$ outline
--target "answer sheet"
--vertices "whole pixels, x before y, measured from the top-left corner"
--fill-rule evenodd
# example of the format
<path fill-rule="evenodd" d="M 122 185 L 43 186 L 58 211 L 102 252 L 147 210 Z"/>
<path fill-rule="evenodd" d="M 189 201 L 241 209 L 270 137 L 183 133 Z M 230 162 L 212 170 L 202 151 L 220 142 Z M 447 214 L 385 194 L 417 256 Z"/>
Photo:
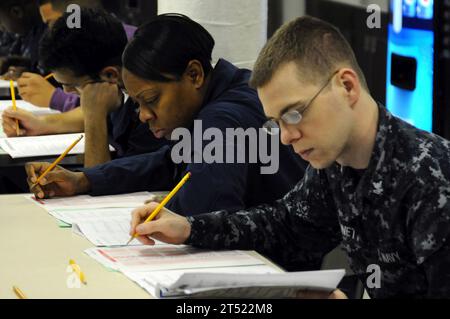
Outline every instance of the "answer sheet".
<path fill-rule="evenodd" d="M 131 217 L 130 213 L 132 209 L 131 208 L 126 216 L 117 216 L 113 217 L 111 216 L 87 218 L 83 219 L 77 218 L 72 225 L 74 232 L 84 236 L 92 243 L 97 246 L 125 246 L 131 237 L 129 234 L 130 228 Z M 142 245 L 136 238 L 128 245 Z"/>
<path fill-rule="evenodd" d="M 112 208 L 124 208 L 137 207 L 143 205 L 145 201 L 165 192 L 135 192 L 137 193 L 132 193 L 113 195 L 98 196 L 82 195 L 67 197 L 63 197 L 47 199 L 35 199 L 34 195 L 27 194 L 25 197 L 50 212 L 63 211 L 71 211 L 83 209 Z"/>
<path fill-rule="evenodd" d="M 85 250 L 87 254 L 105 266 L 117 270 L 124 272 L 132 272 L 141 271 L 146 272 L 159 270 L 201 268 L 236 266 L 261 265 L 265 262 L 245 251 L 234 250 L 232 251 L 215 251 L 201 250 L 190 246 L 180 245 L 162 245 L 152 246 L 131 246 L 112 248 L 92 248 Z"/>
<path fill-rule="evenodd" d="M 49 214 L 61 221 L 68 224 L 76 224 L 85 221 L 111 218 L 118 217 L 122 217 L 129 218 L 134 208 L 132 207 L 125 207 L 123 208 L 91 208 L 69 209 L 58 209 L 50 211 L 49 210 Z"/>

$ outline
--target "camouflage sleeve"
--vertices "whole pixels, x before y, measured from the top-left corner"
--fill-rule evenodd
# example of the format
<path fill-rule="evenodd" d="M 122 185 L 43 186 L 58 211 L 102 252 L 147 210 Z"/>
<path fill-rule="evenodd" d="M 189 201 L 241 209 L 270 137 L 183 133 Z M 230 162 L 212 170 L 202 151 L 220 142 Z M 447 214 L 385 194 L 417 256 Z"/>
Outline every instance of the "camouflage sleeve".
<path fill-rule="evenodd" d="M 285 197 L 271 205 L 263 205 L 253 208 L 236 212 L 219 211 L 187 218 L 191 224 L 191 234 L 187 243 L 197 247 L 217 249 L 232 249 L 255 250 L 276 262 L 288 270 L 295 270 L 318 269 L 324 255 L 339 244 L 341 239 L 340 230 L 334 205 L 326 179 L 325 173 L 308 167 L 303 179 Z"/>
<path fill-rule="evenodd" d="M 446 299 L 450 297 L 450 248 L 449 237 L 444 246 L 443 246 L 426 260 L 423 264 L 425 271 L 428 283 L 427 298 L 444 298 Z"/>
<path fill-rule="evenodd" d="M 450 191 L 450 185 L 428 181 L 417 187 L 421 189 L 414 198 L 413 203 L 410 207 L 408 214 L 409 233 L 412 243 L 413 251 L 415 255 L 417 264 L 423 266 L 427 280 L 428 287 L 426 297 L 435 298 L 448 298 L 450 295 Z"/>

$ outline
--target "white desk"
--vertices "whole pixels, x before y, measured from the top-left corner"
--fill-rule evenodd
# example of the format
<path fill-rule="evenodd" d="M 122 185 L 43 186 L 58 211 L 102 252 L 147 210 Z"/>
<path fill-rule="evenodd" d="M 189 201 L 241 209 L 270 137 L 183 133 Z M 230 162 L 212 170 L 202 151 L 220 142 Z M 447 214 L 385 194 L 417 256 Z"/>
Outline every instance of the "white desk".
<path fill-rule="evenodd" d="M 13 284 L 17 286 L 30 298 L 151 298 L 151 296 L 121 273 L 111 272 L 82 252 L 93 245 L 85 239 L 72 233 L 71 229 L 58 227 L 55 219 L 44 210 L 26 199 L 21 195 L 0 195 L 0 298 L 17 298 L 12 290 Z M 66 272 L 69 259 L 74 259 L 86 275 L 87 285 L 81 285 L 81 288 L 68 288 L 66 283 L 70 273 Z M 270 261 L 255 253 L 259 258 L 276 268 Z"/>
<path fill-rule="evenodd" d="M 48 214 L 45 210 L 30 202 L 21 195 L 1 195 L 0 200 L 0 298 L 17 298 L 12 290 L 13 284 L 17 286 L 30 298 L 150 298 L 150 295 L 120 273 L 111 272 L 82 252 L 93 245 L 85 239 L 72 233 L 71 229 L 58 228 L 55 219 Z M 68 288 L 66 282 L 71 273 L 65 272 L 70 258 L 75 260 L 86 275 L 87 285 L 81 285 L 81 288 Z"/>

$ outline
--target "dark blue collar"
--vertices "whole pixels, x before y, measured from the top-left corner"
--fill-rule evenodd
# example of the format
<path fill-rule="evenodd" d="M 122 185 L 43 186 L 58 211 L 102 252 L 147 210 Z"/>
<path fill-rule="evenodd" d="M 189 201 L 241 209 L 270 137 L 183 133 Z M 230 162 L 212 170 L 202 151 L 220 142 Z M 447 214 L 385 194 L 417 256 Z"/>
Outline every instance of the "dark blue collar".
<path fill-rule="evenodd" d="M 217 99 L 220 95 L 228 89 L 234 78 L 236 73 L 239 69 L 235 66 L 229 62 L 223 59 L 219 59 L 219 60 L 214 68 L 211 73 L 211 78 L 203 101 L 202 108 L 207 105 L 212 101 Z"/>

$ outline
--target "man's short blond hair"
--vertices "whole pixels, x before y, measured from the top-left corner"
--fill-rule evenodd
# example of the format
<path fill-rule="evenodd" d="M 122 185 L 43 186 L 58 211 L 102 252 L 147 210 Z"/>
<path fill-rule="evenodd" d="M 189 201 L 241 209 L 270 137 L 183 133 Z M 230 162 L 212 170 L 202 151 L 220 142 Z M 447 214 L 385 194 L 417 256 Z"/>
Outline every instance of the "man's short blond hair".
<path fill-rule="evenodd" d="M 364 74 L 359 66 L 353 51 L 348 42 L 337 28 L 328 23 L 316 18 L 305 16 L 296 19 L 283 25 L 269 40 L 261 51 L 255 64 L 252 76 L 250 81 L 250 85 L 255 88 L 261 87 L 268 83 L 272 78 L 277 69 L 282 65 L 289 62 L 295 62 L 299 70 L 299 78 L 301 82 L 317 84 L 325 79 L 338 69 L 344 67 L 348 67 L 354 70 L 357 74 L 363 88 L 368 91 L 367 85 Z"/>

